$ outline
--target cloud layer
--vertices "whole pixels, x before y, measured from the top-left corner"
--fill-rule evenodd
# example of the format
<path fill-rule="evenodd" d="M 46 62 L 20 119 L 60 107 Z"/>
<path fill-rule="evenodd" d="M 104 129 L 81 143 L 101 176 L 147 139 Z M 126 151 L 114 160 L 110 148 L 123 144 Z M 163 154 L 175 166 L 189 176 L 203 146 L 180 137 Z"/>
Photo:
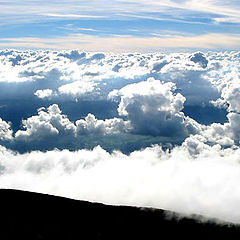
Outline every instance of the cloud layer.
<path fill-rule="evenodd" d="M 66 150 L 61 151 L 35 152 L 20 155 L 5 149 L 1 148 L 1 157 L 0 166 L 1 172 L 0 179 L 2 188 L 15 188 L 47 193 L 92 201 L 98 201 L 111 204 L 120 204 L 135 205 L 143 207 L 156 207 L 175 211 L 185 214 L 199 214 L 237 223 L 240 222 L 238 206 L 240 199 L 238 184 L 240 178 L 239 155 L 239 148 L 222 150 L 219 145 L 211 147 L 200 142 L 189 138 L 181 146 L 174 149 L 170 152 L 164 152 L 157 146 L 133 152 L 128 156 L 118 152 L 110 154 L 100 147 L 90 150 L 81 150 L 74 152 Z"/>
<path fill-rule="evenodd" d="M 238 206 L 240 195 L 237 184 L 240 180 L 239 151 L 240 139 L 239 68 L 240 52 L 177 53 L 119 54 L 97 52 L 93 53 L 77 51 L 28 51 L 2 50 L 0 57 L 0 187 L 22 189 L 114 204 L 123 204 L 154 207 L 177 211 L 186 214 L 201 214 L 240 224 Z"/>

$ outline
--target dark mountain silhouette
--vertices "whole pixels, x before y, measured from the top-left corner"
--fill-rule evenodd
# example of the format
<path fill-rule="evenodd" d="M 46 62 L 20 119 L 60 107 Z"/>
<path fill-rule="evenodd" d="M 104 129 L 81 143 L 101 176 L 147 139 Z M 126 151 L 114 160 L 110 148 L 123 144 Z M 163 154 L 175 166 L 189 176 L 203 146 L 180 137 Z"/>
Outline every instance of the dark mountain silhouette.
<path fill-rule="evenodd" d="M 163 210 L 147 209 L 142 209 L 134 207 L 120 206 L 109 206 L 101 204 L 75 200 L 36 193 L 12 190 L 0 190 L 0 201 L 1 205 L 0 224 L 0 240 L 11 239 L 22 239 L 26 240 L 45 239 L 94 239 L 109 239 L 113 240 L 118 239 L 149 239 L 174 239 L 178 238 L 191 239 L 201 239 L 205 238 L 220 239 L 234 239 L 240 237 L 240 228 L 238 225 L 224 224 L 218 224 L 208 221 L 201 222 L 195 218 L 190 218 L 166 217 L 174 214 Z"/>

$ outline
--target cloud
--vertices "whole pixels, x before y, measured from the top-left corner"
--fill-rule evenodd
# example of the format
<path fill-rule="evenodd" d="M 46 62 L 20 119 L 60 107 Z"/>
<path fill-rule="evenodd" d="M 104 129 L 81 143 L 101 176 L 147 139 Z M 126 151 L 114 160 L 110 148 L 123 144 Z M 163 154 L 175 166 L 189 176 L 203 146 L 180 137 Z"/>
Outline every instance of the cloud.
<path fill-rule="evenodd" d="M 240 88 L 239 81 L 240 79 L 237 77 L 233 82 L 224 87 L 221 94 L 221 98 L 220 98 L 214 102 L 213 103 L 213 104 L 223 106 L 227 106 L 227 110 L 230 112 L 232 111 L 240 113 L 240 102 L 239 104 L 240 99 Z"/>
<path fill-rule="evenodd" d="M 109 36 L 105 37 L 83 34 L 72 34 L 72 35 L 53 38 L 27 38 L 29 37 L 21 38 L 1 38 L 0 47 L 5 48 L 13 47 L 47 49 L 54 49 L 58 50 L 83 48 L 86 51 L 91 51 L 124 52 L 140 51 L 141 52 L 152 52 L 162 50 L 173 51 L 177 49 L 180 51 L 182 49 L 190 51 L 193 49 L 200 49 L 217 50 L 228 49 L 235 50 L 239 49 L 239 41 L 240 37 L 239 34 L 215 33 L 210 33 L 194 36 L 172 36 L 160 38 L 161 37 L 140 37 L 127 35 Z"/>
<path fill-rule="evenodd" d="M 72 83 L 63 85 L 58 88 L 59 95 L 60 94 L 64 94 L 78 97 L 83 95 L 88 94 L 94 91 L 96 92 L 96 89 L 97 83 L 92 82 L 80 81 L 77 82 L 77 81 Z"/>
<path fill-rule="evenodd" d="M 166 57 L 162 59 L 159 63 L 159 65 L 155 65 L 155 68 L 160 65 L 160 69 L 157 69 L 155 75 L 160 78 L 164 81 L 177 83 L 178 90 L 187 98 L 186 104 L 191 105 L 200 105 L 204 103 L 206 104 L 210 101 L 216 100 L 220 95 L 218 88 L 218 84 L 213 84 L 211 79 L 217 76 L 221 70 L 214 65 L 213 62 L 208 60 L 206 55 L 200 52 L 196 52 L 189 55 L 173 54 Z"/>
<path fill-rule="evenodd" d="M 166 136 L 178 136 L 185 137 L 200 130 L 200 125 L 192 119 L 185 117 L 182 111 L 184 103 L 186 99 L 180 93 L 174 94 L 175 86 L 173 83 L 162 83 L 161 81 L 150 78 L 145 81 L 128 85 L 118 91 L 112 91 L 109 95 L 110 99 L 116 96 L 122 96 L 118 108 L 119 116 L 126 116 L 130 121 L 133 127 L 133 132 L 144 134 Z"/>
<path fill-rule="evenodd" d="M 25 141 L 39 141 L 45 138 L 65 133 L 66 135 L 69 134 L 74 134 L 75 130 L 75 125 L 69 121 L 69 120 L 66 116 L 61 114 L 61 111 L 56 103 L 47 108 L 47 111 L 43 108 L 38 109 L 38 115 L 34 116 L 31 117 L 26 120 L 23 120 L 23 128 L 27 129 L 25 130 L 18 130 L 15 135 L 16 140 Z"/>
<path fill-rule="evenodd" d="M 57 104 L 50 105 L 47 109 L 43 108 L 38 109 L 38 115 L 30 117 L 22 121 L 23 129 L 16 132 L 12 147 L 18 150 L 18 144 L 22 142 L 33 142 L 35 147 L 42 149 L 43 142 L 49 142 L 49 146 L 55 147 L 66 144 L 70 141 L 74 144 L 78 142 L 78 137 L 92 135 L 98 136 L 111 135 L 121 133 L 135 134 L 158 137 L 159 136 L 173 138 L 179 138 L 181 141 L 191 134 L 199 133 L 202 129 L 201 125 L 189 117 L 186 117 L 182 111 L 184 103 L 186 99 L 179 93 L 174 94 L 175 84 L 170 82 L 164 83 L 153 78 L 148 79 L 134 84 L 130 84 L 120 89 L 110 92 L 109 97 L 114 98 L 120 95 L 120 101 L 118 107 L 118 117 L 101 120 L 97 119 L 94 115 L 89 113 L 84 119 L 79 119 L 74 123 L 65 115 L 62 112 Z"/>
<path fill-rule="evenodd" d="M 200 214 L 240 223 L 238 207 L 240 199 L 238 183 L 240 179 L 239 156 L 240 127 L 239 96 L 239 52 L 228 52 L 160 53 L 131 53 L 119 54 L 98 52 L 93 53 L 76 50 L 66 51 L 32 51 L 2 50 L 0 54 L 0 104 L 5 107 L 0 107 L 0 141 L 5 147 L 0 146 L 0 188 L 16 188 L 59 195 L 72 198 L 103 202 L 113 204 L 122 204 L 154 207 L 177 211 L 186 214 Z M 202 114 L 201 109 L 210 102 L 226 107 L 226 122 L 218 123 L 218 115 L 213 118 L 213 123 L 206 126 L 197 122 L 192 118 L 184 114 L 185 106 L 191 106 L 199 118 L 210 119 L 213 110 L 218 111 L 214 106 Z M 23 119 L 21 128 L 17 120 Z M 14 149 L 20 152 L 14 152 L 8 149 Z M 15 121 L 10 125 L 9 120 Z"/>
<path fill-rule="evenodd" d="M 136 151 L 127 156 L 119 152 L 108 153 L 100 147 L 89 150 L 81 150 L 73 152 L 66 150 L 61 151 L 33 152 L 20 155 L 1 147 L 1 157 L 0 164 L 1 168 L 0 183 L 1 188 L 9 188 L 22 189 L 53 194 L 78 199 L 102 202 L 110 204 L 118 204 L 135 205 L 143 207 L 154 207 L 177 211 L 186 214 L 202 214 L 209 217 L 213 217 L 237 223 L 240 222 L 238 206 L 240 199 L 238 184 L 240 176 L 239 159 L 239 148 L 233 149 L 221 149 L 218 144 L 212 147 L 190 138 L 180 147 L 176 147 L 170 152 L 165 152 L 158 146 Z"/>
<path fill-rule="evenodd" d="M 240 114 L 232 112 L 227 114 L 227 122 L 223 124 L 218 123 L 214 123 L 209 126 L 208 126 L 203 130 L 199 136 L 196 137 L 200 138 L 202 142 L 208 143 L 219 144 L 225 147 L 234 146 L 234 144 L 239 145 L 240 141 L 240 125 L 239 127 Z"/>
<path fill-rule="evenodd" d="M 94 134 L 99 134 L 103 135 L 108 134 L 112 134 L 129 131 L 131 128 L 131 123 L 128 121 L 124 121 L 123 119 L 117 118 L 101 120 L 96 119 L 96 117 L 92 114 L 88 114 L 85 118 L 85 119 L 78 120 L 76 121 L 76 125 L 77 129 L 76 130 L 77 134 L 81 135 Z"/>
<path fill-rule="evenodd" d="M 240 22 L 239 14 L 240 12 L 238 1 L 233 1 L 230 3 L 223 2 L 219 0 L 215 1 L 216 0 L 206 0 L 202 1 L 194 0 L 195 1 L 191 1 L 189 6 L 191 10 L 192 9 L 195 10 L 200 9 L 197 11 L 208 12 L 214 14 L 218 14 L 224 17 L 226 22 L 227 17 L 229 20 L 228 22 Z M 221 22 L 221 18 L 219 19 L 215 18 L 220 22 Z M 234 19 L 234 21 L 230 20 L 232 19 Z"/>
<path fill-rule="evenodd" d="M 79 119 L 74 123 L 70 121 L 66 115 L 62 114 L 62 112 L 57 104 L 53 104 L 46 109 L 43 107 L 38 110 L 38 115 L 32 116 L 22 121 L 22 123 L 24 130 L 19 130 L 17 131 L 13 140 L 13 145 L 23 141 L 30 142 L 34 142 L 41 149 L 42 142 L 49 142 L 49 144 L 54 146 L 54 141 L 57 147 L 60 140 L 60 144 L 67 144 L 68 141 L 72 141 L 74 143 L 78 142 L 78 137 L 89 135 L 96 135 L 94 136 L 102 135 L 122 133 L 127 132 L 131 129 L 131 125 L 129 121 L 125 121 L 119 118 L 115 118 L 102 120 L 97 119 L 94 115 L 89 113 L 84 119 Z M 3 131 L 6 132 L 10 126 L 3 122 Z"/>
<path fill-rule="evenodd" d="M 171 91 L 173 96 L 182 96 L 186 99 L 181 98 L 181 109 L 172 114 L 177 122 L 183 121 L 180 126 L 186 122 L 191 122 L 189 126 L 194 125 L 192 121 L 183 115 L 185 106 L 201 106 L 208 105 L 210 101 L 225 104 L 231 104 L 232 109 L 237 107 L 236 95 L 238 87 L 236 83 L 239 76 L 239 67 L 237 63 L 239 56 L 239 52 L 227 52 L 223 53 L 209 52 L 208 53 L 196 52 L 191 54 L 183 53 L 173 53 L 169 54 L 161 53 L 134 53 L 118 54 L 98 52 L 94 53 L 82 52 L 78 50 L 65 51 L 32 51 L 4 50 L 0 52 L 0 63 L 2 67 L 0 71 L 1 77 L 0 87 L 1 99 L 28 99 L 29 103 L 33 100 L 36 104 L 36 108 L 31 113 L 18 117 L 21 119 L 31 116 L 36 109 L 42 106 L 46 107 L 54 103 L 58 104 L 59 106 L 67 101 L 76 101 L 76 105 L 81 105 L 81 101 L 109 101 L 107 98 L 108 94 L 115 89 L 118 91 L 126 86 L 134 83 L 143 82 L 149 77 L 160 79 L 163 85 L 167 83 L 176 85 Z M 117 110 L 112 108 L 106 115 L 103 108 L 103 115 L 102 119 L 119 118 Z M 79 116 L 74 115 L 74 121 L 86 116 L 89 112 L 82 112 L 83 107 L 79 107 Z M 141 125 L 140 118 L 133 121 L 136 127 Z M 144 97 L 139 93 L 133 101 L 138 101 L 137 98 L 141 98 L 142 102 Z M 156 108 L 153 115 L 148 114 L 149 119 L 157 114 Z M 91 113 L 97 117 L 95 108 Z M 66 106 L 64 111 L 71 112 Z M 149 99 L 153 97 L 149 91 Z M 146 119 L 144 117 L 142 125 Z M 235 97 L 230 100 L 231 96 Z M 232 89 L 236 89 L 235 93 Z M 135 121 L 139 121 L 138 125 Z M 150 132 L 154 132 L 153 128 Z M 71 119 L 72 115 L 68 117 Z"/>
<path fill-rule="evenodd" d="M 193 109 L 197 106 L 204 110 L 209 103 L 217 100 L 218 104 L 237 106 L 237 91 L 233 92 L 234 88 L 238 89 L 236 82 L 239 77 L 238 52 L 228 52 L 222 53 L 210 52 L 206 53 L 196 52 L 191 54 L 183 53 L 147 53 L 143 54 L 139 53 L 118 54 L 98 52 L 94 53 L 84 52 L 77 50 L 65 51 L 32 51 L 2 50 L 0 54 L 0 63 L 3 67 L 0 71 L 2 75 L 0 86 L 0 94 L 1 104 L 7 104 L 9 111 L 15 112 L 13 116 L 3 109 L 0 112 L 2 118 L 12 122 L 14 132 L 25 129 L 19 129 L 22 120 L 34 115 L 37 109 L 43 106 L 47 107 L 55 103 L 68 115 L 68 119 L 74 124 L 74 121 L 83 120 L 89 113 L 93 114 L 97 121 L 122 118 L 130 122 L 131 128 L 127 125 L 125 131 L 121 126 L 112 132 L 118 132 L 119 128 L 123 132 L 155 136 L 170 136 L 175 130 L 179 139 L 199 131 L 199 125 L 194 120 L 207 124 L 214 122 L 221 122 L 227 120 L 226 116 L 219 121 L 219 115 L 213 115 L 213 111 L 223 111 L 213 107 L 205 112 L 192 110 L 188 111 L 188 106 Z M 139 112 L 138 116 L 133 112 L 138 110 L 137 101 L 150 105 L 151 100 L 158 105 L 165 104 L 164 102 L 160 103 L 160 97 L 157 101 L 157 89 L 155 95 L 149 92 L 149 96 L 144 96 L 140 93 L 131 99 L 135 104 L 129 102 L 124 108 L 129 112 L 129 116 L 119 116 L 118 105 L 121 101 L 121 96 L 117 97 L 116 102 L 111 102 L 108 98 L 108 94 L 115 89 L 118 91 L 128 85 L 144 81 L 150 77 L 161 80 L 163 86 L 166 82 L 175 85 L 171 90 L 173 96 L 184 96 L 178 100 L 181 104 L 181 110 L 177 109 L 175 113 L 168 109 L 161 115 L 158 110 L 152 108 L 153 112 L 146 114 Z M 15 111 L 16 103 L 12 98 L 23 104 Z M 203 114 L 208 114 L 210 121 L 206 122 Z M 167 95 L 162 100 L 166 101 L 171 105 Z M 54 134 L 54 139 L 60 139 L 58 134 Z M 100 102 L 107 102 L 104 106 L 97 104 Z M 171 118 L 166 121 L 163 117 L 170 116 Z M 171 126 L 171 131 L 163 130 Z M 153 123 L 145 127 L 146 122 Z M 57 147 L 60 145 L 54 141 Z"/>
<path fill-rule="evenodd" d="M 66 14 L 50 13 L 46 13 L 48 14 L 44 14 L 42 15 L 50 17 L 65 18 L 75 19 L 77 18 L 92 19 L 105 18 L 105 16 L 90 15 L 76 14 Z"/>
<path fill-rule="evenodd" d="M 67 116 L 72 122 L 83 118 L 89 113 L 93 114 L 97 120 L 119 118 L 117 108 L 118 103 L 122 104 L 122 109 L 127 112 L 129 116 L 122 114 L 121 118 L 129 120 L 133 126 L 132 130 L 136 133 L 158 135 L 158 134 L 169 135 L 163 131 L 165 126 L 173 125 L 179 136 L 187 136 L 198 128 L 196 122 L 183 114 L 185 106 L 201 106 L 208 105 L 210 101 L 220 101 L 224 104 L 231 104 L 232 108 L 237 105 L 237 101 L 232 89 L 237 88 L 236 81 L 239 75 L 239 67 L 237 63 L 239 56 L 238 52 L 217 53 L 213 52 L 204 53 L 196 52 L 191 54 L 183 53 L 147 53 L 143 54 L 139 53 L 118 54 L 98 52 L 94 53 L 82 52 L 78 50 L 65 51 L 34 51 L 2 50 L 0 54 L 0 63 L 3 67 L 0 86 L 1 99 L 17 99 L 22 102 L 24 98 L 37 105 L 30 113 L 19 116 L 19 120 L 28 118 L 41 106 L 47 107 L 52 104 L 65 105 L 63 111 L 71 115 Z M 156 80 L 155 93 L 150 91 L 144 95 L 140 92 L 131 97 L 127 97 L 126 92 L 119 96 L 116 103 L 111 103 L 107 97 L 110 92 L 116 89 L 116 93 L 133 88 L 132 92 L 136 83 L 146 84 L 146 90 L 151 84 L 145 81 L 149 76 L 161 80 L 161 87 Z M 149 112 L 143 116 L 144 112 L 139 111 L 141 118 L 134 117 L 134 111 L 141 109 L 136 103 L 150 105 L 151 100 L 158 106 L 165 106 L 166 102 L 170 107 L 161 115 L 162 109 L 149 108 Z M 109 101 L 109 108 L 102 110 L 103 115 L 96 115 L 99 110 L 95 109 L 87 111 L 87 106 L 82 105 L 81 101 L 88 101 L 88 104 L 94 104 L 94 101 Z M 161 95 L 168 94 L 160 99 L 158 92 L 162 86 L 169 86 L 171 93 L 167 91 Z M 71 105 L 78 105 L 79 116 L 75 113 L 65 104 L 68 100 Z M 173 101 L 177 101 L 180 105 L 174 110 Z M 154 124 L 145 128 L 144 125 L 146 121 Z M 197 113 L 196 120 L 201 120 L 202 116 Z M 132 102 L 124 103 L 124 97 Z M 164 116 L 172 117 L 165 122 Z M 14 126 L 19 127 L 19 123 L 12 122 Z M 217 117 L 214 117 L 213 121 L 218 121 Z M 7 114 L 1 116 L 5 119 Z M 14 74 L 13 78 L 9 72 Z M 230 100 L 233 94 L 235 97 Z M 16 120 L 7 118 L 12 121 Z"/>
<path fill-rule="evenodd" d="M 9 1 L 1 5 L 3 23 L 11 22 L 15 23 L 28 22 L 33 22 L 37 20 L 46 21 L 51 19 L 55 20 L 59 18 L 69 18 L 73 19 L 80 18 L 100 18 L 121 19 L 121 15 L 124 14 L 126 19 L 132 18 L 125 15 L 142 15 L 142 17 L 156 17 L 154 13 L 159 12 L 162 19 L 175 19 L 177 15 L 180 20 L 192 21 L 192 19 L 187 17 L 199 15 L 209 19 L 216 19 L 216 21 L 221 22 L 222 20 L 230 22 L 234 19 L 234 22 L 239 22 L 239 5 L 237 0 L 229 2 L 223 2 L 219 0 L 208 0 L 200 1 L 196 0 L 180 1 L 163 1 L 159 2 L 154 0 L 150 1 L 142 0 L 138 1 L 134 0 L 130 1 L 116 0 L 112 1 L 106 0 L 88 2 L 72 0 L 68 2 L 64 0 L 57 4 L 55 0 L 47 1 L 30 1 L 20 2 L 19 0 L 13 2 Z"/>
<path fill-rule="evenodd" d="M 77 50 L 71 50 L 73 51 L 68 52 L 70 51 L 64 52 L 65 51 L 58 53 L 58 56 L 62 56 L 71 60 L 75 61 L 86 57 L 87 54 L 84 52 L 80 52 Z"/>
<path fill-rule="evenodd" d="M 13 134 L 10 123 L 7 122 L 0 118 L 0 141 L 7 140 L 11 140 L 12 138 L 12 134 Z"/>
<path fill-rule="evenodd" d="M 159 2 L 154 0 L 148 1 L 143 0 L 141 1 L 131 1 L 136 3 L 135 6 L 137 9 L 137 3 L 141 2 L 140 3 L 149 9 L 158 9 L 158 11 L 164 11 L 168 13 L 173 17 L 176 12 L 181 16 L 187 20 L 186 15 L 194 15 L 199 14 L 204 15 L 206 14 L 209 19 L 213 19 L 219 22 L 239 22 L 240 20 L 239 15 L 240 11 L 238 1 L 224 2 L 217 0 L 206 0 L 200 1 L 196 0 L 178 1 L 179 2 L 173 1 L 165 1 Z M 219 18 L 215 16 L 218 14 Z M 185 16 L 184 15 L 185 12 Z"/>
<path fill-rule="evenodd" d="M 45 89 L 43 90 L 38 90 L 33 94 L 35 95 L 39 98 L 48 98 L 52 96 L 53 92 L 51 89 Z"/>

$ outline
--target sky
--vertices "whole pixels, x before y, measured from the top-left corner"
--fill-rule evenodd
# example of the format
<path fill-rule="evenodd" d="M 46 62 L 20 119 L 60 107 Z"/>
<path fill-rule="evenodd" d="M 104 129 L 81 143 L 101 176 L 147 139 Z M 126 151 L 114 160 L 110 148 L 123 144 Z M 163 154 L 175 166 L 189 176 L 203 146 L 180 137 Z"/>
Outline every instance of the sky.
<path fill-rule="evenodd" d="M 239 0 L 230 1 L 212 0 L 181 0 L 177 1 L 169 0 L 160 1 L 152 0 L 149 1 L 145 0 L 132 1 L 120 0 L 102 0 L 86 2 L 81 0 L 61 1 L 52 1 L 27 0 L 23 1 L 13 0 L 7 1 L 0 1 L 0 48 L 41 49 L 81 49 L 86 51 L 137 52 L 169 51 L 182 50 L 180 51 L 207 50 L 235 50 L 239 48 L 239 44 L 240 4 Z"/>
<path fill-rule="evenodd" d="M 240 193 L 239 189 L 240 175 L 240 37 L 239 31 L 240 19 L 240 1 L 201 0 L 171 1 L 140 0 L 136 1 L 113 0 L 80 1 L 11 0 L 7 1 L 0 1 L 0 187 L 38 192 L 78 199 L 111 204 L 159 208 L 178 212 L 183 215 L 201 214 L 206 217 L 240 224 Z"/>

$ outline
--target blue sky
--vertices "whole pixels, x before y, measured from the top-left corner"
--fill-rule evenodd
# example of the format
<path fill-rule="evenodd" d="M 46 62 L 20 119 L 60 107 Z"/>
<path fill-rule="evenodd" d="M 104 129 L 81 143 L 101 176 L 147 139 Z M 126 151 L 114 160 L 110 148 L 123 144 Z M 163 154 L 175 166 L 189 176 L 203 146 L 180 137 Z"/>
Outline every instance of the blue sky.
<path fill-rule="evenodd" d="M 161 1 L 153 0 L 111 0 L 85 1 L 79 0 L 61 1 L 49 0 L 51 1 L 28 0 L 24 1 L 14 0 L 0 1 L 0 48 L 65 49 L 73 49 L 78 48 L 89 51 L 112 51 L 116 52 L 135 51 L 140 51 L 144 52 L 162 50 L 191 50 L 195 49 L 216 50 L 237 50 L 240 46 L 240 0 L 230 1 L 227 3 L 221 0 L 187 0 L 183 1 L 165 0 Z"/>

